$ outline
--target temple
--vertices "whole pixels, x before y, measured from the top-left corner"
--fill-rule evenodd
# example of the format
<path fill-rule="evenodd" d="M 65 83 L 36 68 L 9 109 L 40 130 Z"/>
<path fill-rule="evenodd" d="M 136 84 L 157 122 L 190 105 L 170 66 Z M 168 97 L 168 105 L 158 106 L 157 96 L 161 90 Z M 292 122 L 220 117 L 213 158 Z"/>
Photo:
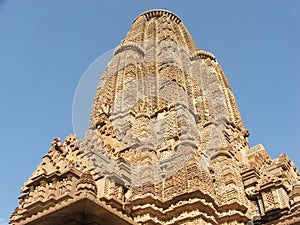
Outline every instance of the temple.
<path fill-rule="evenodd" d="M 22 194 L 19 198 L 19 204 L 11 216 L 10 224 L 47 225 L 127 225 L 131 224 L 158 225 L 212 225 L 263 224 L 272 225 L 300 224 L 300 190 L 299 173 L 294 163 L 284 154 L 273 160 L 262 145 L 250 147 L 248 143 L 249 131 L 245 128 L 234 96 L 224 72 L 213 54 L 198 48 L 180 18 L 172 12 L 165 10 L 151 10 L 140 15 L 134 20 L 126 37 L 115 50 L 113 57 L 99 81 L 91 111 L 90 125 L 83 140 L 71 134 L 63 141 L 59 138 L 55 138 L 48 152 L 21 189 Z"/>

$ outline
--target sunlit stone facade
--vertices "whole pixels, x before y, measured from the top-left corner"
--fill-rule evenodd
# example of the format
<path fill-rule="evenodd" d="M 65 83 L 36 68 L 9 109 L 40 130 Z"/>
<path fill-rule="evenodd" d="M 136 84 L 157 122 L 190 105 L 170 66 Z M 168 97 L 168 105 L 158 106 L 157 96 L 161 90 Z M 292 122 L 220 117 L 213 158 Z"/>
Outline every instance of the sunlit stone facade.
<path fill-rule="evenodd" d="M 53 141 L 51 147 L 36 170 L 21 189 L 22 194 L 19 198 L 19 205 L 11 216 L 10 224 L 91 224 L 95 225 L 118 224 L 186 224 L 207 224 L 211 225 L 224 224 L 300 224 L 300 193 L 299 174 L 293 162 L 284 154 L 273 160 L 261 144 L 250 148 L 247 139 L 249 132 L 245 128 L 232 91 L 224 73 L 215 56 L 208 52 L 197 48 L 192 38 L 179 17 L 171 12 L 164 10 L 151 10 L 140 15 L 135 19 L 126 37 L 115 50 L 114 55 L 101 78 L 96 92 L 90 118 L 90 127 L 83 140 L 71 134 L 63 143 L 58 137 Z"/>

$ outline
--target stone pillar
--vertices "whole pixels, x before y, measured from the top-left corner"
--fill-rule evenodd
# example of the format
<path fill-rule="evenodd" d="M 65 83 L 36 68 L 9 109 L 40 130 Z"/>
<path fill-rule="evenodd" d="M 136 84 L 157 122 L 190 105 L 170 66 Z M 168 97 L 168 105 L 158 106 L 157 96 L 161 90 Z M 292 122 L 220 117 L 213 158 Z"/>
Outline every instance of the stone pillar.
<path fill-rule="evenodd" d="M 47 184 L 45 180 L 42 180 L 40 184 L 40 188 L 38 189 L 38 193 L 39 197 L 38 195 L 38 200 L 42 201 L 44 200 L 46 196 L 45 197 L 46 193 L 46 186 Z"/>
<path fill-rule="evenodd" d="M 70 195 L 72 191 L 72 183 L 75 183 L 73 181 L 73 177 L 70 173 L 67 177 L 66 182 L 66 195 Z"/>
<path fill-rule="evenodd" d="M 291 212 L 299 211 L 300 209 L 300 185 L 298 184 L 296 185 L 294 185 L 290 194 L 291 210 Z"/>

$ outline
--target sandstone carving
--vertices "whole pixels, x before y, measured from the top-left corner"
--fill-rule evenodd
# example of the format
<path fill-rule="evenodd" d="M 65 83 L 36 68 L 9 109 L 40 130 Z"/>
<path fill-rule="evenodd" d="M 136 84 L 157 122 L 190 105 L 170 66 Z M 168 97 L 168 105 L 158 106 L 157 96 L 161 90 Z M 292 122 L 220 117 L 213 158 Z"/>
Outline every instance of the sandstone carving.
<path fill-rule="evenodd" d="M 18 206 L 12 214 L 10 224 L 102 224 L 147 224 L 178 225 L 207 224 L 211 225 L 262 224 L 300 224 L 300 192 L 299 173 L 293 162 L 284 154 L 273 160 L 261 144 L 250 148 L 248 141 L 249 131 L 245 128 L 232 91 L 224 72 L 213 54 L 198 48 L 180 18 L 173 13 L 165 10 L 151 10 L 140 15 L 134 20 L 126 37 L 115 50 L 114 55 L 101 78 L 96 92 L 90 118 L 90 126 L 83 140 L 71 134 L 63 143 L 59 138 L 55 138 L 48 153 L 44 156 L 41 163 L 22 188 Z"/>

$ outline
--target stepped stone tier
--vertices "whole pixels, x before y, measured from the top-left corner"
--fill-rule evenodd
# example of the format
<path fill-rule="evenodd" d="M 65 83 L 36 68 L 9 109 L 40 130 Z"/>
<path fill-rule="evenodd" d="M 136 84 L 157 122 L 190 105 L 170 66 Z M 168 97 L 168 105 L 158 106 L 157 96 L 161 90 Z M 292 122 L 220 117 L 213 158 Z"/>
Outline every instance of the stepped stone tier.
<path fill-rule="evenodd" d="M 90 127 L 83 140 L 71 134 L 63 143 L 60 138 L 55 138 L 48 152 L 43 158 L 41 163 L 21 189 L 22 194 L 19 198 L 19 205 L 12 214 L 10 224 L 46 225 L 59 224 L 81 225 L 142 224 L 187 225 L 198 224 L 221 225 L 252 224 L 300 224 L 300 189 L 299 174 L 293 162 L 284 154 L 273 160 L 261 144 L 250 148 L 247 139 L 249 132 L 245 128 L 232 91 L 224 73 L 215 56 L 208 52 L 197 48 L 191 36 L 179 17 L 173 13 L 165 10 L 151 10 L 140 15 L 134 20 L 126 37 L 115 50 L 114 55 L 101 78 L 96 92 L 90 118 Z"/>

